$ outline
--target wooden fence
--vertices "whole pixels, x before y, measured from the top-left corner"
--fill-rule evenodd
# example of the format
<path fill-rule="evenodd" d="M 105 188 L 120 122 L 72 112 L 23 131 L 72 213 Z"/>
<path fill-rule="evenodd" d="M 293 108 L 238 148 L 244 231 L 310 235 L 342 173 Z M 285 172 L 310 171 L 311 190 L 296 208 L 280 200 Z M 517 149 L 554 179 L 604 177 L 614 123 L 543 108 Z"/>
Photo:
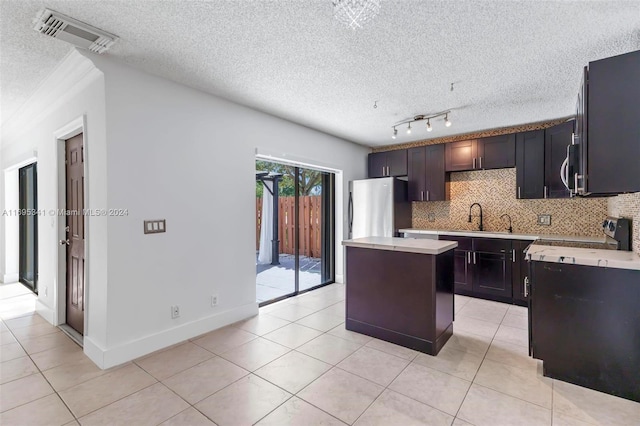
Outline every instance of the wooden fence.
<path fill-rule="evenodd" d="M 300 196 L 299 201 L 300 256 L 304 256 L 321 258 L 322 225 L 322 213 L 321 196 Z M 295 226 L 294 219 L 295 197 L 279 197 L 279 210 L 278 237 L 280 241 L 279 246 L 279 252 L 286 254 L 295 254 L 295 235 L 294 230 Z M 256 198 L 256 250 L 259 250 L 260 238 L 260 228 L 262 224 L 262 197 Z"/>

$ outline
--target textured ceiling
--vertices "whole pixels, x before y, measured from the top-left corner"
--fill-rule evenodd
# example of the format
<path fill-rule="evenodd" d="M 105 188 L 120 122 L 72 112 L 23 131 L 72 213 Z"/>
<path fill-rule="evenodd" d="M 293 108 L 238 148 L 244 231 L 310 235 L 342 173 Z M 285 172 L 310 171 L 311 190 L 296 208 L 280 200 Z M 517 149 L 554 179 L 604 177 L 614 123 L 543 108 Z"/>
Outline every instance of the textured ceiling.
<path fill-rule="evenodd" d="M 50 8 L 116 34 L 121 38 L 108 54 L 133 66 L 322 131 L 369 146 L 386 145 L 569 116 L 573 111 L 582 68 L 589 61 L 640 49 L 640 1 L 431 1 L 419 0 L 383 1 L 380 14 L 364 28 L 354 31 L 334 19 L 330 0 L 288 1 L 145 1 L 139 0 L 117 1 L 22 1 L 0 0 L 0 104 L 3 122 L 14 113 L 71 48 L 66 44 L 32 31 L 32 20 L 42 7 Z M 437 112 L 451 108 L 453 126 L 446 129 L 441 121 L 433 123 L 434 131 L 428 134 L 423 125 L 415 126 L 411 136 L 401 131 L 396 141 L 390 140 L 392 124 L 418 114 Z"/>

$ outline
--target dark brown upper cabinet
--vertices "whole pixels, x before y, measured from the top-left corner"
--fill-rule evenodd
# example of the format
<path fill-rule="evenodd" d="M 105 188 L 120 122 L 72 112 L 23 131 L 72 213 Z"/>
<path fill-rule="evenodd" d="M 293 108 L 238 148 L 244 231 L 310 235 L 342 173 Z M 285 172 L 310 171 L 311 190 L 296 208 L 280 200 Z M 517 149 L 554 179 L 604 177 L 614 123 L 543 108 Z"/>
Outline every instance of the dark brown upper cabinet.
<path fill-rule="evenodd" d="M 562 182 L 560 171 L 563 162 L 567 155 L 567 147 L 571 144 L 574 125 L 574 120 L 546 129 L 520 133 L 516 136 L 516 196 L 520 199 L 566 198 L 571 195 Z"/>
<path fill-rule="evenodd" d="M 518 133 L 516 137 L 516 195 L 518 199 L 535 199 L 544 198 L 545 192 L 545 176 L 544 172 L 545 154 L 545 130 L 536 130 L 527 132 Z"/>
<path fill-rule="evenodd" d="M 368 157 L 368 177 L 371 178 L 393 176 L 406 176 L 408 171 L 407 162 L 407 149 L 375 153 L 371 153 Z"/>
<path fill-rule="evenodd" d="M 464 171 L 476 169 L 477 147 L 476 139 L 456 142 L 447 143 L 445 147 L 445 169 L 447 172 L 456 171 Z"/>
<path fill-rule="evenodd" d="M 640 191 L 640 174 L 637 169 L 640 156 L 640 50 L 590 63 L 583 84 L 583 94 L 586 98 L 583 112 L 585 121 L 577 133 L 580 149 L 583 153 L 585 170 L 581 170 L 580 187 L 584 186 L 584 192 L 588 194 L 613 194 Z"/>
<path fill-rule="evenodd" d="M 445 170 L 445 144 L 432 145 L 413 148 L 408 149 L 408 185 L 409 201 L 443 201 L 449 199 L 449 194 Z"/>
<path fill-rule="evenodd" d="M 477 139 L 477 151 L 478 159 L 476 163 L 478 169 L 494 169 L 515 167 L 515 134 L 502 135 Z"/>
<path fill-rule="evenodd" d="M 545 191 L 543 195 L 547 198 L 570 198 L 570 193 L 562 181 L 560 171 L 563 163 L 567 156 L 567 147 L 571 144 L 575 121 L 574 120 L 551 127 L 545 130 L 545 173 Z"/>
<path fill-rule="evenodd" d="M 461 141 L 446 144 L 446 171 L 462 171 L 488 169 L 494 169 L 515 167 L 515 134 L 498 135 L 474 140 Z"/>

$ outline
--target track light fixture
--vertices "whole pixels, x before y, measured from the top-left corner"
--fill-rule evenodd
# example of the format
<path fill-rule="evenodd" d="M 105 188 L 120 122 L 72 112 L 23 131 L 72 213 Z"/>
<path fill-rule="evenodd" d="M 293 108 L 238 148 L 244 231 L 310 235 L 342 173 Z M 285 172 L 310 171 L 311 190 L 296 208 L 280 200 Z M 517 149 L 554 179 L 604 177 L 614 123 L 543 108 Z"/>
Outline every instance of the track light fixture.
<path fill-rule="evenodd" d="M 448 117 L 448 114 L 451 113 L 451 109 L 434 114 L 426 115 L 417 115 L 412 118 L 401 121 L 397 123 L 392 126 L 393 131 L 392 140 L 397 138 L 397 127 L 407 123 L 407 128 L 406 133 L 410 135 L 412 130 L 411 123 L 425 120 L 427 121 L 426 128 L 429 133 L 433 130 L 429 120 L 444 116 L 444 122 L 446 127 L 450 127 L 452 124 Z"/>

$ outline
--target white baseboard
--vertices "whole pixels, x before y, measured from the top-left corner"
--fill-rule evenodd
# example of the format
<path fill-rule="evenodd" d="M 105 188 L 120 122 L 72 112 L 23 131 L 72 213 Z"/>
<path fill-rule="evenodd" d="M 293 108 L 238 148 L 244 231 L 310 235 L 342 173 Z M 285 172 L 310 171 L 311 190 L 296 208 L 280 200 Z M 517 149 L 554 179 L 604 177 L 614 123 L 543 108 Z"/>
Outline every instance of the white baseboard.
<path fill-rule="evenodd" d="M 11 283 L 18 282 L 19 278 L 19 274 L 17 273 L 13 273 L 9 274 L 3 274 L 0 276 L 2 279 L 2 283 L 7 283 L 5 284 Z"/>
<path fill-rule="evenodd" d="M 110 348 L 103 348 L 95 343 L 89 335 L 84 337 L 84 353 L 100 368 L 107 369 L 132 360 L 169 346 L 250 317 L 258 314 L 258 303 L 251 303 L 231 310 L 225 311 L 209 317 L 178 326 L 143 338 Z"/>
<path fill-rule="evenodd" d="M 340 274 L 336 274 L 335 277 L 335 282 L 343 284 L 344 282 L 344 275 Z"/>
<path fill-rule="evenodd" d="M 43 303 L 38 299 L 37 299 L 35 303 L 35 309 L 38 314 L 51 324 L 54 325 L 58 325 L 54 323 L 54 311 L 49 307 Z"/>

